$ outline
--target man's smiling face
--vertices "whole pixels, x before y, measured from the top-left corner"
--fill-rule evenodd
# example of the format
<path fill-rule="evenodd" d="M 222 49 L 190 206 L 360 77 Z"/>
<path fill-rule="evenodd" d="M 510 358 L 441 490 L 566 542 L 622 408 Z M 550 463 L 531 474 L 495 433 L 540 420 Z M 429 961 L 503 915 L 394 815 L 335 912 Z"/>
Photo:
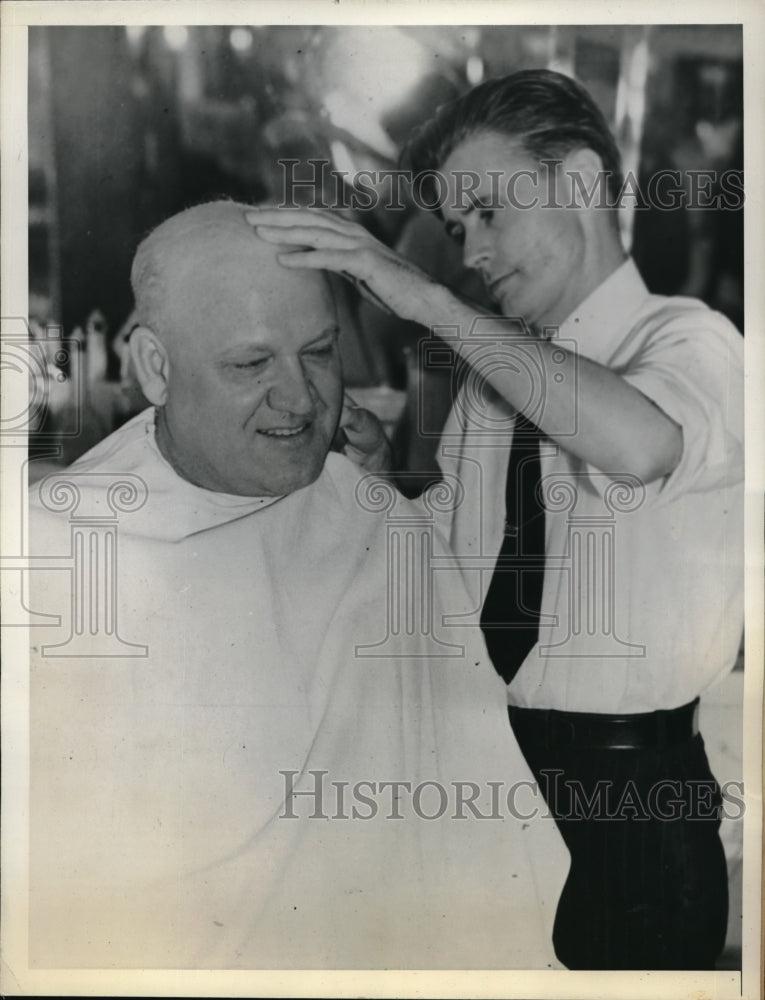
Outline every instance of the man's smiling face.
<path fill-rule="evenodd" d="M 463 248 L 464 263 L 480 272 L 491 296 L 505 316 L 522 317 L 535 329 L 561 323 L 581 300 L 586 251 L 581 211 L 569 208 L 542 207 L 547 204 L 567 205 L 570 194 L 563 184 L 559 185 L 555 199 L 549 198 L 547 171 L 511 137 L 491 132 L 480 132 L 466 138 L 449 155 L 440 169 L 447 182 L 448 198 L 442 209 L 447 231 Z M 468 181 L 463 181 L 461 193 L 457 176 L 458 172 L 469 172 L 478 176 L 479 182 L 471 194 L 467 194 Z M 499 183 L 490 173 L 499 173 Z"/>
<path fill-rule="evenodd" d="M 275 261 L 275 248 L 264 243 L 242 221 L 242 233 L 232 237 L 191 237 L 180 263 L 165 280 L 166 305 L 160 322 L 166 329 L 156 331 L 165 344 L 169 355 L 168 399 L 160 414 L 158 439 L 163 452 L 179 473 L 194 484 L 220 492 L 249 496 L 282 496 L 312 483 L 320 474 L 338 422 L 342 403 L 342 375 L 337 341 L 338 329 L 334 299 L 327 278 L 319 272 L 292 273 Z"/>

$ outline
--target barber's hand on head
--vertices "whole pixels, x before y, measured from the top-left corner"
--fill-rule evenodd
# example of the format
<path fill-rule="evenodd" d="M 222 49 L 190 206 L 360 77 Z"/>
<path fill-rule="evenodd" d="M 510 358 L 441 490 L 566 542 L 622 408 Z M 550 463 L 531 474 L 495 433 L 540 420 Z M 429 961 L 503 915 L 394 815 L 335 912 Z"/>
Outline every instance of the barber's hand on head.
<path fill-rule="evenodd" d="M 345 444 L 342 450 L 347 457 L 366 471 L 376 473 L 385 473 L 391 470 L 392 461 L 391 448 L 380 420 L 370 411 L 356 405 L 346 392 L 344 397 L 343 406 L 339 425 L 345 436 Z"/>
<path fill-rule="evenodd" d="M 338 273 L 355 285 L 361 295 L 382 309 L 427 326 L 433 321 L 428 299 L 440 286 L 411 263 L 375 238 L 362 225 L 340 218 L 326 209 L 252 208 L 244 216 L 263 240 L 296 248 L 277 255 L 279 262 L 286 267 L 329 270 Z"/>

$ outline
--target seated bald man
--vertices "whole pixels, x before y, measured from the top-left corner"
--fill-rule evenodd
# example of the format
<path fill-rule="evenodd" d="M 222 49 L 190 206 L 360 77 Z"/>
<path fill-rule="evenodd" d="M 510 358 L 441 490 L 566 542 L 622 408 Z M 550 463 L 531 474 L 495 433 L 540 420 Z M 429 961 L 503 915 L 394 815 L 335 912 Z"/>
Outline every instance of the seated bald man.
<path fill-rule="evenodd" d="M 255 236 L 238 204 L 213 203 L 188 210 L 162 224 L 139 247 L 131 273 L 140 325 L 131 336 L 132 362 L 150 406 L 66 470 L 34 486 L 30 545 L 42 568 L 32 572 L 31 605 L 49 624 L 33 630 L 31 690 L 30 961 L 38 966 L 178 968 L 544 968 L 553 963 L 550 920 L 567 870 L 567 856 L 506 723 L 503 687 L 492 670 L 479 631 L 444 622 L 471 611 L 459 575 L 424 516 L 379 479 L 372 488 L 348 459 L 330 450 L 343 405 L 337 322 L 330 286 L 322 272 L 298 275 L 277 265 L 276 248 Z M 411 562 L 427 548 L 431 562 Z"/>

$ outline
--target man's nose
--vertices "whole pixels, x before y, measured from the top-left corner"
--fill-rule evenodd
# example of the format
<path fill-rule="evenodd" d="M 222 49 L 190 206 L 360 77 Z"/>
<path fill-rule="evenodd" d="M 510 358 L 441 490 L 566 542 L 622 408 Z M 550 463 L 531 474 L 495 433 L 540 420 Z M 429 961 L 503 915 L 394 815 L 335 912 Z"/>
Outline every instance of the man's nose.
<path fill-rule="evenodd" d="M 282 358 L 277 365 L 276 378 L 267 395 L 269 406 L 274 410 L 300 416 L 307 416 L 313 414 L 315 407 L 315 392 L 299 358 Z"/>

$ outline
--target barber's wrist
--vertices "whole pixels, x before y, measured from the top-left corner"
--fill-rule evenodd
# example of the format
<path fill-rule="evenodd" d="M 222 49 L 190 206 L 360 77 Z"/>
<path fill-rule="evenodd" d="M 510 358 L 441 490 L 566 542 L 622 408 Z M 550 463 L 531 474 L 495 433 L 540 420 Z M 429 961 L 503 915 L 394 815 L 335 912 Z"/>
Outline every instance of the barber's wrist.
<path fill-rule="evenodd" d="M 410 314 L 406 318 L 429 329 L 435 326 L 448 325 L 452 326 L 460 321 L 457 315 L 457 310 L 462 304 L 458 298 L 445 286 L 435 281 L 428 279 L 421 284 L 412 300 Z"/>
<path fill-rule="evenodd" d="M 374 449 L 367 451 L 357 447 L 350 443 L 346 444 L 342 453 L 353 462 L 367 472 L 383 475 L 392 472 L 392 449 L 386 437 Z"/>

